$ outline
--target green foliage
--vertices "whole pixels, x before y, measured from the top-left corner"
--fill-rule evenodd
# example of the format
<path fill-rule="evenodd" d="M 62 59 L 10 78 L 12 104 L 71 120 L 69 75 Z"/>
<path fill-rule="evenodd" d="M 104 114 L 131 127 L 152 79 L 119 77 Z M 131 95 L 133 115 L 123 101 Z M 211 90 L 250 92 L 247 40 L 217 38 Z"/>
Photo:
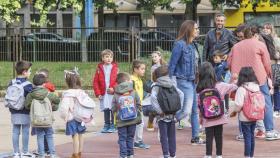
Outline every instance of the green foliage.
<path fill-rule="evenodd" d="M 21 1 L 19 0 L 0 0 L 0 18 L 6 22 L 8 23 L 12 23 L 17 20 L 18 22 L 19 18 L 20 17 L 16 16 L 16 11 L 20 9 L 21 7 Z"/>
<path fill-rule="evenodd" d="M 137 9 L 149 11 L 149 12 L 154 13 L 154 11 L 157 7 L 161 7 L 161 9 L 173 10 L 175 8 L 172 8 L 170 4 L 171 4 L 172 0 L 137 0 L 138 3 L 137 8 Z"/>

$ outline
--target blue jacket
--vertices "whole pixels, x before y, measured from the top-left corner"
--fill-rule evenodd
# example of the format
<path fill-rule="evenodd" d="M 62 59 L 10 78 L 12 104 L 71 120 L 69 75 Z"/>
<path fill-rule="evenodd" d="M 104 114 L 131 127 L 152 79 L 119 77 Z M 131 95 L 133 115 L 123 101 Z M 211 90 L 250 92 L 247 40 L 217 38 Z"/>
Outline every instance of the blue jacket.
<path fill-rule="evenodd" d="M 228 65 L 226 61 L 222 61 L 221 63 L 214 64 L 216 65 L 214 67 L 217 81 L 224 82 L 225 82 L 225 78 L 228 70 L 229 70 Z"/>
<path fill-rule="evenodd" d="M 174 43 L 174 48 L 173 46 L 171 58 L 169 64 L 169 77 L 176 76 L 176 78 L 182 79 L 190 81 L 194 81 L 195 79 L 196 68 L 195 51 L 196 50 L 194 44 L 195 43 L 189 44 L 187 44 L 185 40 L 179 40 Z"/>

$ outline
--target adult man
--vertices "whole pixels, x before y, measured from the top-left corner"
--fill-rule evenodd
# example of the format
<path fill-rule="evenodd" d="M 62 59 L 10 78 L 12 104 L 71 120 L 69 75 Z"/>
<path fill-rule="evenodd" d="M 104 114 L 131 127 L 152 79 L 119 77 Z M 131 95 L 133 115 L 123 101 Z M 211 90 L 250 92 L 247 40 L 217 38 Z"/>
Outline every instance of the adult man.
<path fill-rule="evenodd" d="M 218 14 L 215 16 L 215 20 L 216 28 L 209 31 L 206 36 L 204 44 L 203 55 L 202 60 L 204 61 L 208 61 L 212 62 L 212 55 L 215 50 L 219 50 L 226 54 L 228 54 L 229 53 L 231 48 L 235 42 L 232 31 L 229 30 L 225 28 L 224 27 L 225 22 L 226 18 L 224 14 Z"/>

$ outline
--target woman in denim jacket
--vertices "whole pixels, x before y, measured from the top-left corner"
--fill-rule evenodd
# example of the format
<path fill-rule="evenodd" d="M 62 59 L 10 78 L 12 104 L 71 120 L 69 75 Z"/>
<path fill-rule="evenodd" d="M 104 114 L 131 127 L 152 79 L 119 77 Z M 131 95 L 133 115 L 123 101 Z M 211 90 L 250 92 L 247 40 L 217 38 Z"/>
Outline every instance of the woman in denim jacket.
<path fill-rule="evenodd" d="M 187 20 L 183 22 L 180 28 L 178 36 L 176 41 L 175 41 L 169 65 L 169 76 L 176 78 L 178 88 L 184 93 L 184 102 L 183 106 L 181 110 L 177 112 L 176 117 L 178 121 L 185 117 L 191 115 L 192 135 L 191 143 L 194 145 L 199 144 L 205 143 L 200 140 L 198 136 L 199 132 L 199 123 L 197 107 L 196 92 L 195 80 L 196 68 L 197 63 L 196 63 L 198 56 L 196 51 L 196 47 L 193 41 L 199 34 L 198 25 L 193 20 Z"/>

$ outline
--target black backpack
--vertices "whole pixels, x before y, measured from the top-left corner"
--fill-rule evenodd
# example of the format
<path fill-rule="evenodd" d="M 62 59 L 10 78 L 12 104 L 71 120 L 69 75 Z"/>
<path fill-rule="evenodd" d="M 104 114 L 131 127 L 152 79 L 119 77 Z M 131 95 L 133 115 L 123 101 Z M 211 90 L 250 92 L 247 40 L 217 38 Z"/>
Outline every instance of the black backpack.
<path fill-rule="evenodd" d="M 159 104 L 164 114 L 174 114 L 179 110 L 181 109 L 181 105 L 180 98 L 179 94 L 174 86 L 170 87 L 171 88 L 164 87 L 157 85 L 155 85 L 159 87 L 157 98 Z"/>

